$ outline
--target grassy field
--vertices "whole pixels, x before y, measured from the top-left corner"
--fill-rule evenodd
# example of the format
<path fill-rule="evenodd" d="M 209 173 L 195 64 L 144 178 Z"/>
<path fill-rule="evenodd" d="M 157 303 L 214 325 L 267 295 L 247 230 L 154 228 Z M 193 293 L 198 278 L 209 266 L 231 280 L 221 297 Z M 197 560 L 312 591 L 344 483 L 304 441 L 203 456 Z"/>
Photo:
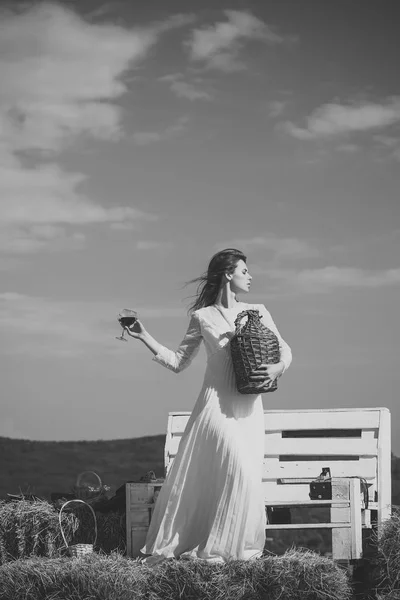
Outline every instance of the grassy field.
<path fill-rule="evenodd" d="M 105 483 L 111 487 L 111 495 L 124 482 L 137 479 L 147 471 L 153 470 L 159 478 L 164 475 L 164 451 L 165 435 L 157 435 L 138 438 L 115 440 L 54 442 L 22 440 L 0 437 L 0 498 L 4 498 L 8 492 L 17 494 L 21 491 L 35 494 L 44 498 L 50 498 L 51 492 L 70 490 L 75 484 L 78 473 L 88 470 L 96 471 Z M 392 503 L 400 506 L 400 459 L 392 455 Z"/>
<path fill-rule="evenodd" d="M 49 500 L 51 492 L 69 492 L 74 485 L 78 474 L 83 471 L 94 471 L 99 474 L 103 482 L 111 487 L 111 496 L 119 486 L 128 481 L 137 479 L 149 470 L 153 470 L 159 478 L 164 475 L 164 453 L 165 434 L 131 439 L 88 441 L 52 442 L 22 440 L 0 437 L 0 498 L 5 498 L 6 494 L 31 493 Z"/>

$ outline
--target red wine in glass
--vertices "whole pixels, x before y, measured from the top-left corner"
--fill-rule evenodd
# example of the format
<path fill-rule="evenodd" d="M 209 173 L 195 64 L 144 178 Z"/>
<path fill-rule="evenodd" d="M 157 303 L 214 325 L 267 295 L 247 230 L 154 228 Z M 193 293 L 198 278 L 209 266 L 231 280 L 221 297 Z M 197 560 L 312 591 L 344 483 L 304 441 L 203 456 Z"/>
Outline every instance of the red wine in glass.
<path fill-rule="evenodd" d="M 118 315 L 117 319 L 120 324 L 122 328 L 122 335 L 115 338 L 122 341 L 128 341 L 124 336 L 125 330 L 126 327 L 130 327 L 136 322 L 137 318 L 137 312 L 133 310 L 129 309 L 123 309 Z"/>

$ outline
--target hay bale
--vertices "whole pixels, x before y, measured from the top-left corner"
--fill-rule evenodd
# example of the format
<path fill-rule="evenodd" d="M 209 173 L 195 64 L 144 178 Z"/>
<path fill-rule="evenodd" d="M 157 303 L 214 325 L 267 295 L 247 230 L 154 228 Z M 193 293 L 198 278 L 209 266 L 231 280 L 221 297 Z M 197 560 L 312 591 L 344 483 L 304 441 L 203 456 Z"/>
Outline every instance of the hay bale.
<path fill-rule="evenodd" d="M 59 597 L 65 600 L 79 600 L 91 598 L 99 600 L 187 600 L 275 600 L 348 600 L 351 596 L 350 586 L 345 572 L 332 561 L 309 551 L 292 550 L 281 556 L 272 556 L 253 561 L 231 561 L 225 564 L 212 564 L 198 560 L 168 560 L 152 567 L 124 557 L 117 553 L 107 556 L 94 554 L 79 558 L 67 558 L 18 560 L 0 567 L 0 598 L 12 598 L 16 600 L 40 600 L 50 597 Z"/>
<path fill-rule="evenodd" d="M 58 519 L 59 511 L 51 504 L 43 500 L 31 502 L 23 500 L 16 502 L 10 502 L 0 501 L 0 564 L 19 558 L 25 558 L 33 556 L 45 556 L 51 558 L 62 555 L 65 550 L 65 545 L 62 538 Z M 125 514 L 117 513 L 96 513 L 98 529 L 98 536 L 95 549 L 107 554 L 113 551 L 126 552 Z M 70 511 L 63 511 L 61 517 L 64 531 L 68 544 L 91 543 L 94 539 L 94 526 L 92 512 L 86 507 L 70 505 L 74 508 Z"/>
<path fill-rule="evenodd" d="M 24 500 L 16 502 L 6 502 L 0 500 L 0 564 L 19 558 L 24 558 L 32 556 L 42 556 L 53 557 L 60 556 L 64 543 L 60 532 L 58 513 L 51 504 L 43 500 L 31 502 Z M 71 540 L 79 524 L 74 514 L 62 515 L 62 521 L 67 540 Z"/>
<path fill-rule="evenodd" d="M 400 600 L 400 507 L 392 506 L 392 517 L 385 521 L 382 527 L 380 534 L 376 539 L 378 550 L 376 561 L 379 579 L 378 584 L 378 588 L 381 600 Z"/>

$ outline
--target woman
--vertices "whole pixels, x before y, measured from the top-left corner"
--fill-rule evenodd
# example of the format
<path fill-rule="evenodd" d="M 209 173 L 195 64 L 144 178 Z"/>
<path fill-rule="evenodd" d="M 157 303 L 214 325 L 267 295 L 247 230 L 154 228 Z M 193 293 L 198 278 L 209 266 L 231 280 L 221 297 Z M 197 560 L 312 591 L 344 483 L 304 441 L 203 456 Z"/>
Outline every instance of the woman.
<path fill-rule="evenodd" d="M 161 345 L 151 336 L 139 320 L 127 331 L 129 335 L 143 342 L 155 355 L 153 360 L 177 373 L 188 366 L 204 341 L 208 359 L 203 385 L 181 440 L 178 451 L 158 497 L 143 551 L 147 563 L 154 564 L 166 558 L 198 558 L 214 562 L 222 562 L 232 559 L 249 559 L 261 556 L 264 548 L 266 519 L 262 483 L 262 474 L 264 451 L 264 414 L 261 394 L 245 395 L 237 393 L 229 342 L 235 330 L 234 322 L 239 312 L 251 308 L 258 309 L 264 324 L 278 336 L 282 360 L 278 364 L 262 365 L 252 378 L 262 386 L 267 379 L 271 383 L 289 367 L 292 357 L 290 348 L 280 335 L 267 309 L 261 304 L 248 304 L 238 301 L 237 295 L 248 293 L 252 279 L 246 264 L 246 256 L 237 249 L 224 249 L 212 257 L 206 274 L 194 280 L 199 282 L 197 298 L 191 308 L 191 319 L 185 336 L 178 349 L 174 352 Z"/>

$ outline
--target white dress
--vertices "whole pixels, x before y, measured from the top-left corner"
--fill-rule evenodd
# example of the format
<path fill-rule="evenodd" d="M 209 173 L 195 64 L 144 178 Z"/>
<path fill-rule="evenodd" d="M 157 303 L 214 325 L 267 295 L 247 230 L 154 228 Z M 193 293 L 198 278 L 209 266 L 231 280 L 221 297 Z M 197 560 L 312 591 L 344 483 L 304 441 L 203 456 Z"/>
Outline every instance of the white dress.
<path fill-rule="evenodd" d="M 153 564 L 167 558 L 179 557 L 196 558 L 219 562 L 231 559 L 250 559 L 261 555 L 264 547 L 266 518 L 262 485 L 262 475 L 264 451 L 264 414 L 261 394 L 241 395 L 236 389 L 229 342 L 235 331 L 234 321 L 240 311 L 252 308 L 259 310 L 263 323 L 275 333 L 279 340 L 282 361 L 286 370 L 292 359 L 290 348 L 280 335 L 267 309 L 262 304 L 252 305 L 239 302 L 229 310 L 213 305 L 199 309 L 192 314 L 186 334 L 177 351 L 162 347 L 154 360 L 177 373 L 188 366 L 198 351 L 203 340 L 207 355 L 207 365 L 203 385 L 182 437 L 178 451 L 158 497 L 144 547 L 140 551 L 148 556 L 145 563 Z"/>

